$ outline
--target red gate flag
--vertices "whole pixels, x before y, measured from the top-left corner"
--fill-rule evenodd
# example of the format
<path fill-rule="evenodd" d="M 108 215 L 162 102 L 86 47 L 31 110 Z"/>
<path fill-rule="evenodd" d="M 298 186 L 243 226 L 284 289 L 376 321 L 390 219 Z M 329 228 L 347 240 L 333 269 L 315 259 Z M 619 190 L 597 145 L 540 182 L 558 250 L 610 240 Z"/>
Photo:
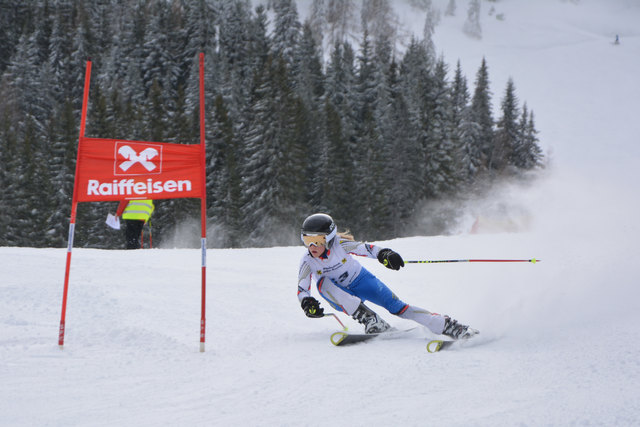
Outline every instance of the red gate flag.
<path fill-rule="evenodd" d="M 188 145 L 164 143 L 81 137 L 78 148 L 77 195 L 77 202 L 102 201 L 119 201 L 125 199 L 158 199 L 181 198 L 198 198 L 202 196 L 201 168 L 203 164 L 201 146 L 196 144 Z"/>

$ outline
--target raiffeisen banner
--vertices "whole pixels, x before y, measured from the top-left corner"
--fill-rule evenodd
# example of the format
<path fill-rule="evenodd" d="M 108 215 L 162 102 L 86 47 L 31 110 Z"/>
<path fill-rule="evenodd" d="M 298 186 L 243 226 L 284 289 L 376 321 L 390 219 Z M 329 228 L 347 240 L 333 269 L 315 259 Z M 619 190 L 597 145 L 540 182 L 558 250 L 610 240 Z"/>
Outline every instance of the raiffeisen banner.
<path fill-rule="evenodd" d="M 117 201 L 125 199 L 158 199 L 181 198 L 198 198 L 202 196 L 201 169 L 203 167 L 201 145 L 184 145 L 180 144 L 132 141 L 113 139 L 89 138 L 80 138 L 78 158 L 77 187 L 77 197 L 79 202 L 96 201 Z"/>

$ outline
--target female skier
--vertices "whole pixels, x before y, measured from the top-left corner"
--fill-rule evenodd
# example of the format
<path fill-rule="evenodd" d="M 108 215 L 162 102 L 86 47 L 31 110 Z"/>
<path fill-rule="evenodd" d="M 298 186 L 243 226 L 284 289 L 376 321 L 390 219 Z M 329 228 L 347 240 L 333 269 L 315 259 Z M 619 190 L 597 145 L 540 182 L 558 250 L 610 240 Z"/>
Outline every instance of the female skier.
<path fill-rule="evenodd" d="M 352 236 L 342 233 L 338 234 L 335 223 L 329 215 L 318 213 L 305 218 L 301 230 L 301 239 L 309 251 L 301 258 L 298 280 L 298 297 L 302 308 L 308 317 L 319 318 L 324 316 L 324 310 L 319 303 L 310 293 L 311 281 L 315 278 L 319 293 L 332 307 L 349 315 L 363 325 L 367 334 L 384 332 L 391 326 L 363 303 L 370 301 L 387 309 L 390 313 L 405 319 L 410 319 L 425 326 L 435 334 L 442 334 L 454 339 L 469 338 L 479 332 L 447 316 L 435 313 L 404 303 L 389 288 L 354 259 L 350 254 L 376 258 L 389 269 L 398 270 L 405 265 L 401 256 L 392 250 L 353 240 Z"/>

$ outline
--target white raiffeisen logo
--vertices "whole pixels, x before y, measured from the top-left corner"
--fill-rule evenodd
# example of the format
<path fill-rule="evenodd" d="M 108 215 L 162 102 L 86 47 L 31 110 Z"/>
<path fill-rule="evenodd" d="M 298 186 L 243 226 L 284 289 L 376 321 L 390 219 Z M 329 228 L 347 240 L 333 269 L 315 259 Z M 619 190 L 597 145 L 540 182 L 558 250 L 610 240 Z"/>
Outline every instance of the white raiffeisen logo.
<path fill-rule="evenodd" d="M 125 145 L 118 148 L 118 153 L 127 160 L 122 162 L 117 166 L 124 172 L 128 171 L 131 167 L 137 163 L 140 163 L 146 170 L 150 172 L 157 168 L 157 167 L 151 160 L 159 155 L 158 151 L 154 148 L 149 147 L 144 149 L 138 156 L 135 150 L 128 145 Z"/>
<path fill-rule="evenodd" d="M 114 176 L 128 176 L 118 179 L 114 179 L 110 182 L 102 182 L 96 179 L 89 179 L 87 185 L 87 196 L 146 196 L 159 195 L 163 193 L 188 192 L 192 191 L 192 180 L 157 180 L 150 178 L 136 180 L 133 176 L 162 174 L 162 145 L 120 141 L 115 141 L 114 159 Z"/>
<path fill-rule="evenodd" d="M 162 145 L 124 141 L 115 141 L 114 169 L 114 175 L 128 175 L 126 176 L 139 175 L 158 174 L 162 173 Z"/>

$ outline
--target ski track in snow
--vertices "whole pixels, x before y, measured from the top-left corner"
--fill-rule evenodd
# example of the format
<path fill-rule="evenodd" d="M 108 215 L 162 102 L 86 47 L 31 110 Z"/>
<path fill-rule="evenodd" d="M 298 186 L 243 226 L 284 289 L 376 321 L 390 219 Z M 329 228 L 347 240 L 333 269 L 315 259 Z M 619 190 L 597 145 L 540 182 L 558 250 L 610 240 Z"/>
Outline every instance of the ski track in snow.
<path fill-rule="evenodd" d="M 551 154 L 551 165 L 544 177 L 530 186 L 508 185 L 496 192 L 494 202 L 519 206 L 533 218 L 529 228 L 523 232 L 410 238 L 378 243 L 392 247 L 408 259 L 491 258 L 540 258 L 537 264 L 452 264 L 408 265 L 399 272 L 386 270 L 374 260 L 361 261 L 407 303 L 450 315 L 481 330 L 481 335 L 465 346 L 429 355 L 424 348 L 430 335 L 423 330 L 405 339 L 378 340 L 342 348 L 331 345 L 328 336 L 340 327 L 332 318 L 306 319 L 295 297 L 295 279 L 302 247 L 208 251 L 207 325 L 206 353 L 198 352 L 200 309 L 200 250 L 158 249 L 132 252 L 73 249 L 64 351 L 57 346 L 66 249 L 0 248 L 0 425 L 12 426 L 215 425 L 297 426 L 426 425 L 639 425 L 640 342 L 637 268 L 640 202 L 637 191 L 640 123 L 636 118 L 640 69 L 639 7 L 635 2 L 586 0 L 579 2 L 506 0 L 492 4 L 507 20 L 487 16 L 488 3 L 482 2 L 482 41 L 470 40 L 460 31 L 466 15 L 465 2 L 458 2 L 457 17 L 443 17 L 435 35 L 436 47 L 453 67 L 459 57 L 471 88 L 483 55 L 488 59 L 494 106 L 499 105 L 508 77 L 513 77 L 518 97 L 534 110 L 543 147 Z M 384 317 L 397 328 L 413 325 L 383 312 Z M 423 19 L 417 15 L 412 24 L 421 35 Z M 360 330 L 353 319 L 340 317 L 353 330 Z M 610 45 L 619 32 L 622 45 Z"/>

